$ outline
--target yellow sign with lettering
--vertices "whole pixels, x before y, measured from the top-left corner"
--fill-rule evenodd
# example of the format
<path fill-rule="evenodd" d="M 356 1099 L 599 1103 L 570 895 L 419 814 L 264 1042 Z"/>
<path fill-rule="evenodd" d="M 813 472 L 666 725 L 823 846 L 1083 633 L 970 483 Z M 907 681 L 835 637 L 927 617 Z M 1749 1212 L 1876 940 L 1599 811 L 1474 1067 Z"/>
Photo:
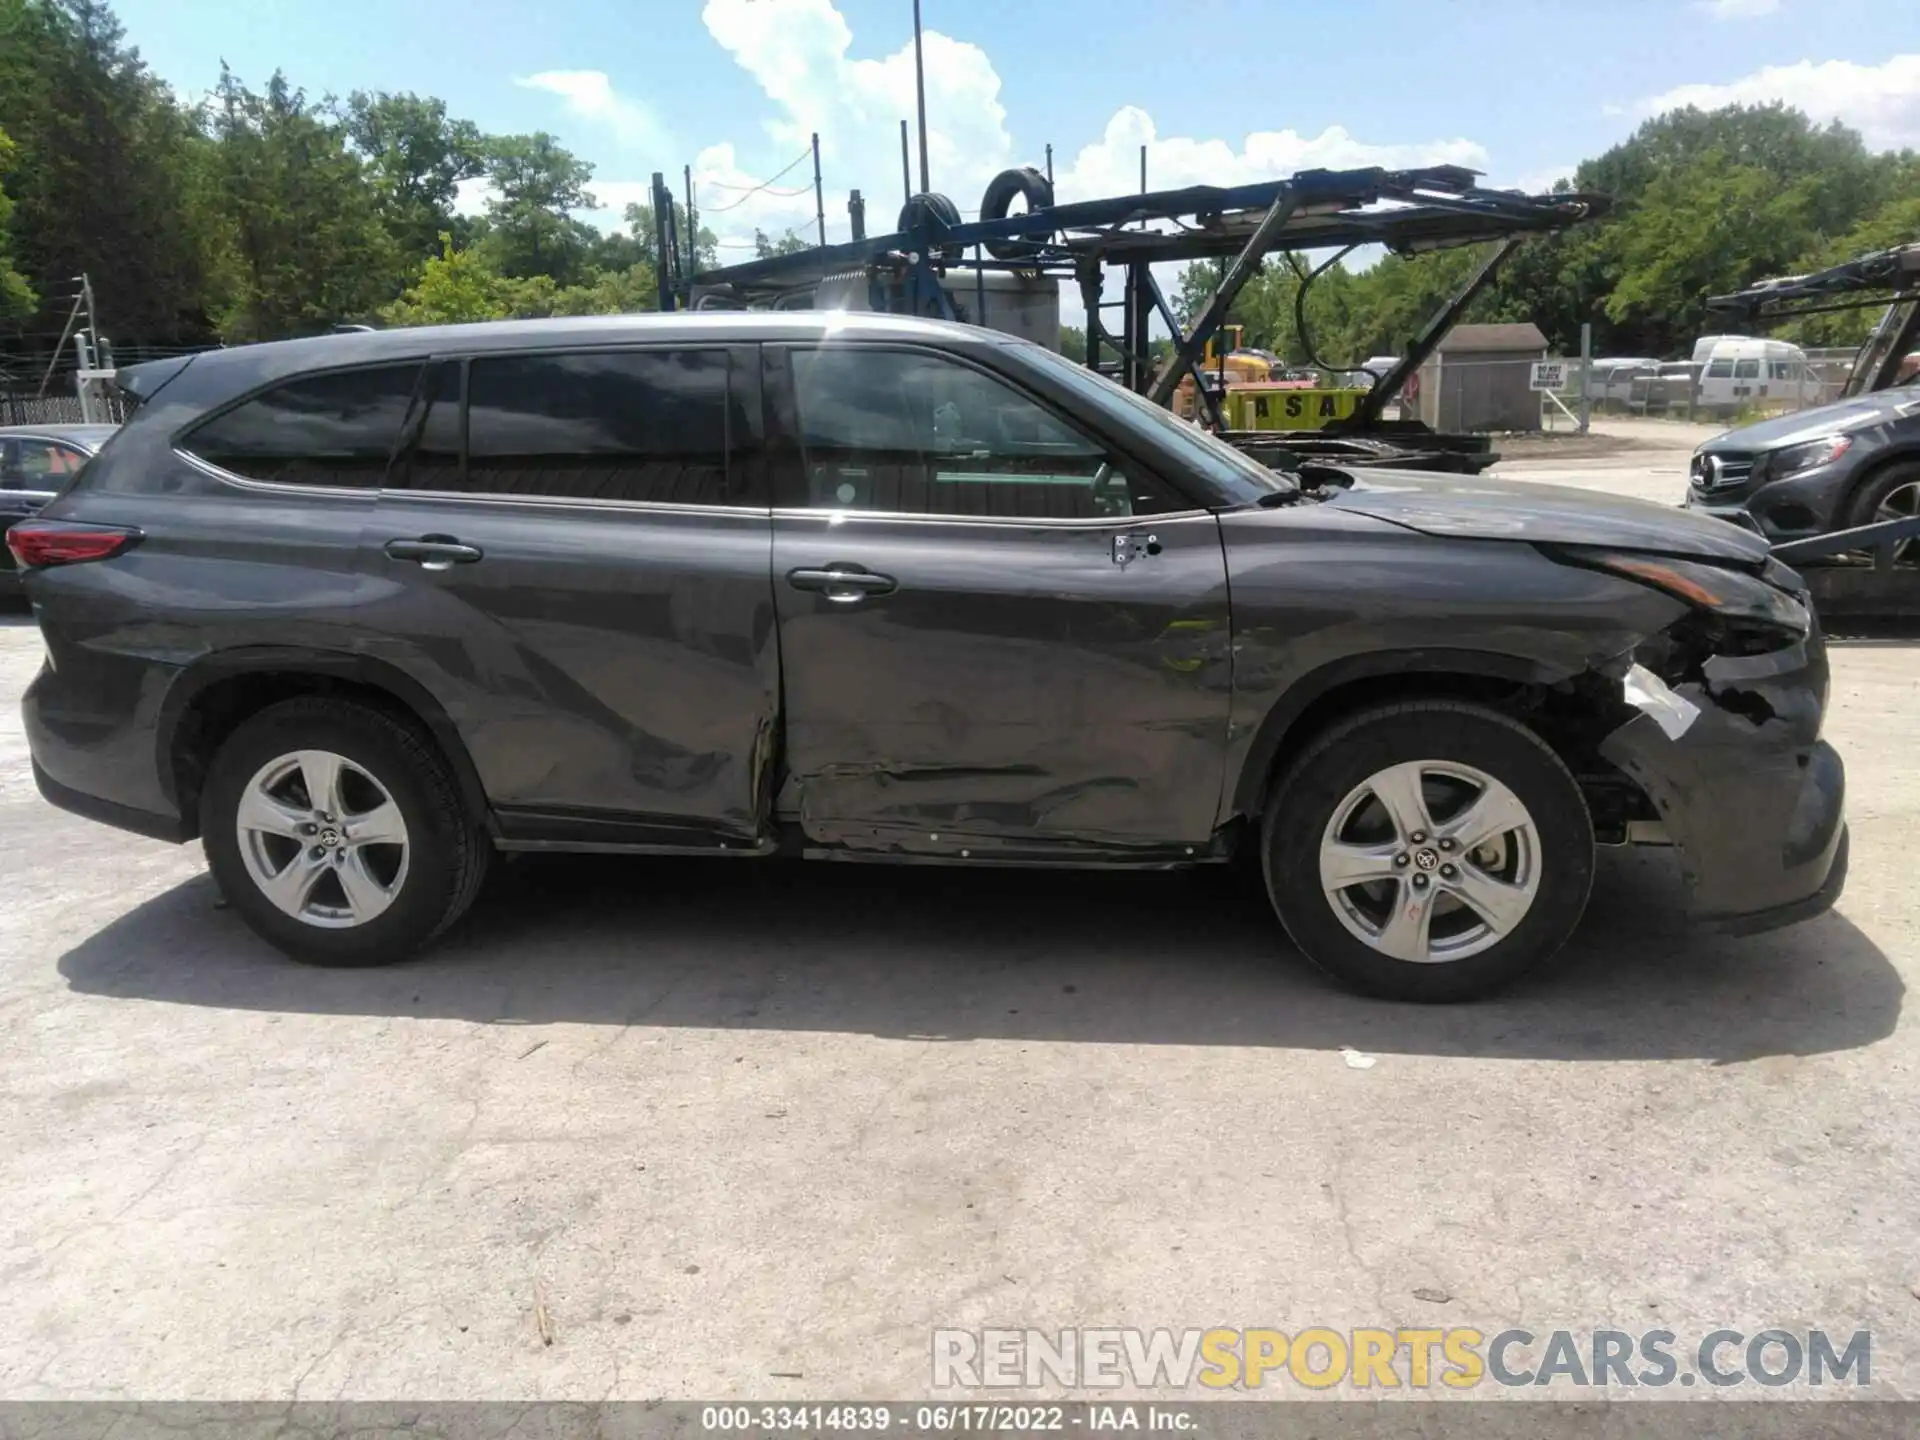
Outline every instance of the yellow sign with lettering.
<path fill-rule="evenodd" d="M 1352 416 L 1368 391 L 1359 388 L 1319 389 L 1250 386 L 1229 388 L 1224 401 L 1225 418 L 1230 429 L 1253 431 L 1313 430 Z"/>

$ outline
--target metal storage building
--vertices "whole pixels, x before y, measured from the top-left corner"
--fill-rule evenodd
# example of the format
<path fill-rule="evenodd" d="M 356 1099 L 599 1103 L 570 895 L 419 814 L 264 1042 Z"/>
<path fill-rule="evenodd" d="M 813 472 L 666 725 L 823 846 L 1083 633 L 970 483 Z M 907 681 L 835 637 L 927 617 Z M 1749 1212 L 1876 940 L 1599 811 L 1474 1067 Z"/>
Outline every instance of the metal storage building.
<path fill-rule="evenodd" d="M 1531 388 L 1531 366 L 1547 356 L 1547 340 L 1539 328 L 1530 322 L 1458 325 L 1443 339 L 1420 373 L 1420 419 L 1437 429 L 1456 432 L 1535 431 L 1541 429 L 1541 400 Z"/>

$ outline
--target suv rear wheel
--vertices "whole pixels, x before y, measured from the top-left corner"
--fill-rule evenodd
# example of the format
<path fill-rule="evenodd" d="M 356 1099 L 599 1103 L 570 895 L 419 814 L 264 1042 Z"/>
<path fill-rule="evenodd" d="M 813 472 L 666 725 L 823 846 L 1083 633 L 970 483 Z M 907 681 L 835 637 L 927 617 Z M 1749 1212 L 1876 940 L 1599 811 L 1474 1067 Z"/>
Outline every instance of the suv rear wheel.
<path fill-rule="evenodd" d="M 257 933 L 299 961 L 332 966 L 378 965 L 406 957 L 457 921 L 477 893 L 492 847 L 467 812 L 446 761 L 429 741 L 385 712 L 349 701 L 303 697 L 274 705 L 239 726 L 216 754 L 203 792 L 200 818 L 205 852 L 221 891 Z"/>
<path fill-rule="evenodd" d="M 1586 907 L 1593 871 L 1593 834 L 1584 798 L 1564 764 L 1535 734 L 1495 711 L 1459 702 L 1430 700 L 1368 710 L 1336 725 L 1306 749 L 1285 774 L 1264 819 L 1262 848 L 1269 894 L 1286 930 L 1312 962 L 1355 988 L 1390 998 L 1422 1002 L 1470 999 L 1503 985 L 1555 952 L 1571 934 Z"/>

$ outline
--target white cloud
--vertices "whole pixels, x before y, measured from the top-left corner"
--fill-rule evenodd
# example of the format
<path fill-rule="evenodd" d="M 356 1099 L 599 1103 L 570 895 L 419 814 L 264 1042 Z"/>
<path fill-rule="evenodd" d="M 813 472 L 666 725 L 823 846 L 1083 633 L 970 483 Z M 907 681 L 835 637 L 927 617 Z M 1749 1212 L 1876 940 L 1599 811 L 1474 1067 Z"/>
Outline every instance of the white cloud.
<path fill-rule="evenodd" d="M 615 91 L 606 72 L 594 70 L 554 70 L 516 78 L 515 85 L 547 92 L 561 98 L 572 116 L 611 132 L 623 146 L 647 153 L 663 149 L 670 143 L 665 129 L 646 106 Z"/>
<path fill-rule="evenodd" d="M 487 201 L 496 193 L 489 178 L 485 176 L 477 176 L 456 182 L 453 210 L 457 214 L 468 216 L 477 216 L 484 213 Z"/>
<path fill-rule="evenodd" d="M 1517 189 L 1529 195 L 1550 193 L 1555 183 L 1562 179 L 1573 181 L 1578 164 L 1548 165 L 1540 169 L 1524 173 L 1509 182 L 1494 181 L 1495 186 Z"/>
<path fill-rule="evenodd" d="M 1819 123 L 1836 118 L 1860 131 L 1870 147 L 1887 150 L 1920 145 L 1920 54 L 1902 54 L 1872 66 L 1837 60 L 1768 67 L 1726 84 L 1688 84 L 1641 101 L 1634 110 L 1644 117 L 1687 106 L 1709 109 L 1736 103 L 1747 104 L 1781 101 L 1805 111 Z"/>
<path fill-rule="evenodd" d="M 1782 0 L 1698 0 L 1698 7 L 1705 10 L 1715 19 L 1722 21 L 1751 18 L 1777 13 L 1781 7 Z"/>
<path fill-rule="evenodd" d="M 807 150 L 813 133 L 820 134 L 829 239 L 847 238 L 846 192 L 860 187 L 868 204 L 868 233 L 890 232 L 900 204 L 899 120 L 915 115 L 914 55 L 910 37 L 890 53 L 874 57 L 855 56 L 851 29 L 830 0 L 706 0 L 701 16 L 710 34 L 760 86 L 776 110 L 761 126 L 768 143 L 748 145 L 744 136 L 703 149 L 692 166 L 703 212 L 714 230 L 749 236 L 754 228 L 815 233 L 810 160 L 803 160 L 768 190 L 749 196 L 746 191 Z M 1013 163 L 1013 144 L 1000 98 L 1001 80 L 984 50 L 934 31 L 924 34 L 930 172 L 935 190 L 950 195 L 963 210 L 972 209 L 991 175 Z M 742 151 L 774 158 L 756 173 L 738 158 Z"/>
<path fill-rule="evenodd" d="M 1277 178 L 1312 168 L 1407 167 L 1448 163 L 1483 170 L 1489 162 L 1483 146 L 1465 138 L 1389 144 L 1360 141 L 1341 126 L 1331 126 L 1311 138 L 1290 129 L 1249 133 L 1238 148 L 1225 139 L 1159 135 L 1154 119 L 1141 107 L 1124 106 L 1110 118 L 1100 139 L 1082 148 L 1056 177 L 1057 196 L 1063 201 L 1123 194 L 1139 190 L 1140 146 L 1147 146 L 1147 180 L 1151 189 L 1169 189 L 1198 184 L 1229 186 Z"/>

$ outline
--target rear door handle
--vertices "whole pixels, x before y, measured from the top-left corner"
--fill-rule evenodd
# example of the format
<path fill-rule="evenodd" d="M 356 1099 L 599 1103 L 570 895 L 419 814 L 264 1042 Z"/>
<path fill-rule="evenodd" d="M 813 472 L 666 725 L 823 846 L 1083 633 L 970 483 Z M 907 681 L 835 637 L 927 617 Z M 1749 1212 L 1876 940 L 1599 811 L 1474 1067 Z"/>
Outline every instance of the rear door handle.
<path fill-rule="evenodd" d="M 428 570 L 445 570 L 456 564 L 474 563 L 482 559 L 484 552 L 478 547 L 466 544 L 451 536 L 434 534 L 413 538 L 398 538 L 388 541 L 383 549 L 390 559 L 416 562 Z"/>
<path fill-rule="evenodd" d="M 789 584 L 798 590 L 822 593 L 831 601 L 840 604 L 854 604 L 870 596 L 890 593 L 898 587 L 893 577 L 867 571 L 862 567 L 851 565 L 830 565 L 826 568 L 803 568 L 790 571 L 787 576 Z"/>

